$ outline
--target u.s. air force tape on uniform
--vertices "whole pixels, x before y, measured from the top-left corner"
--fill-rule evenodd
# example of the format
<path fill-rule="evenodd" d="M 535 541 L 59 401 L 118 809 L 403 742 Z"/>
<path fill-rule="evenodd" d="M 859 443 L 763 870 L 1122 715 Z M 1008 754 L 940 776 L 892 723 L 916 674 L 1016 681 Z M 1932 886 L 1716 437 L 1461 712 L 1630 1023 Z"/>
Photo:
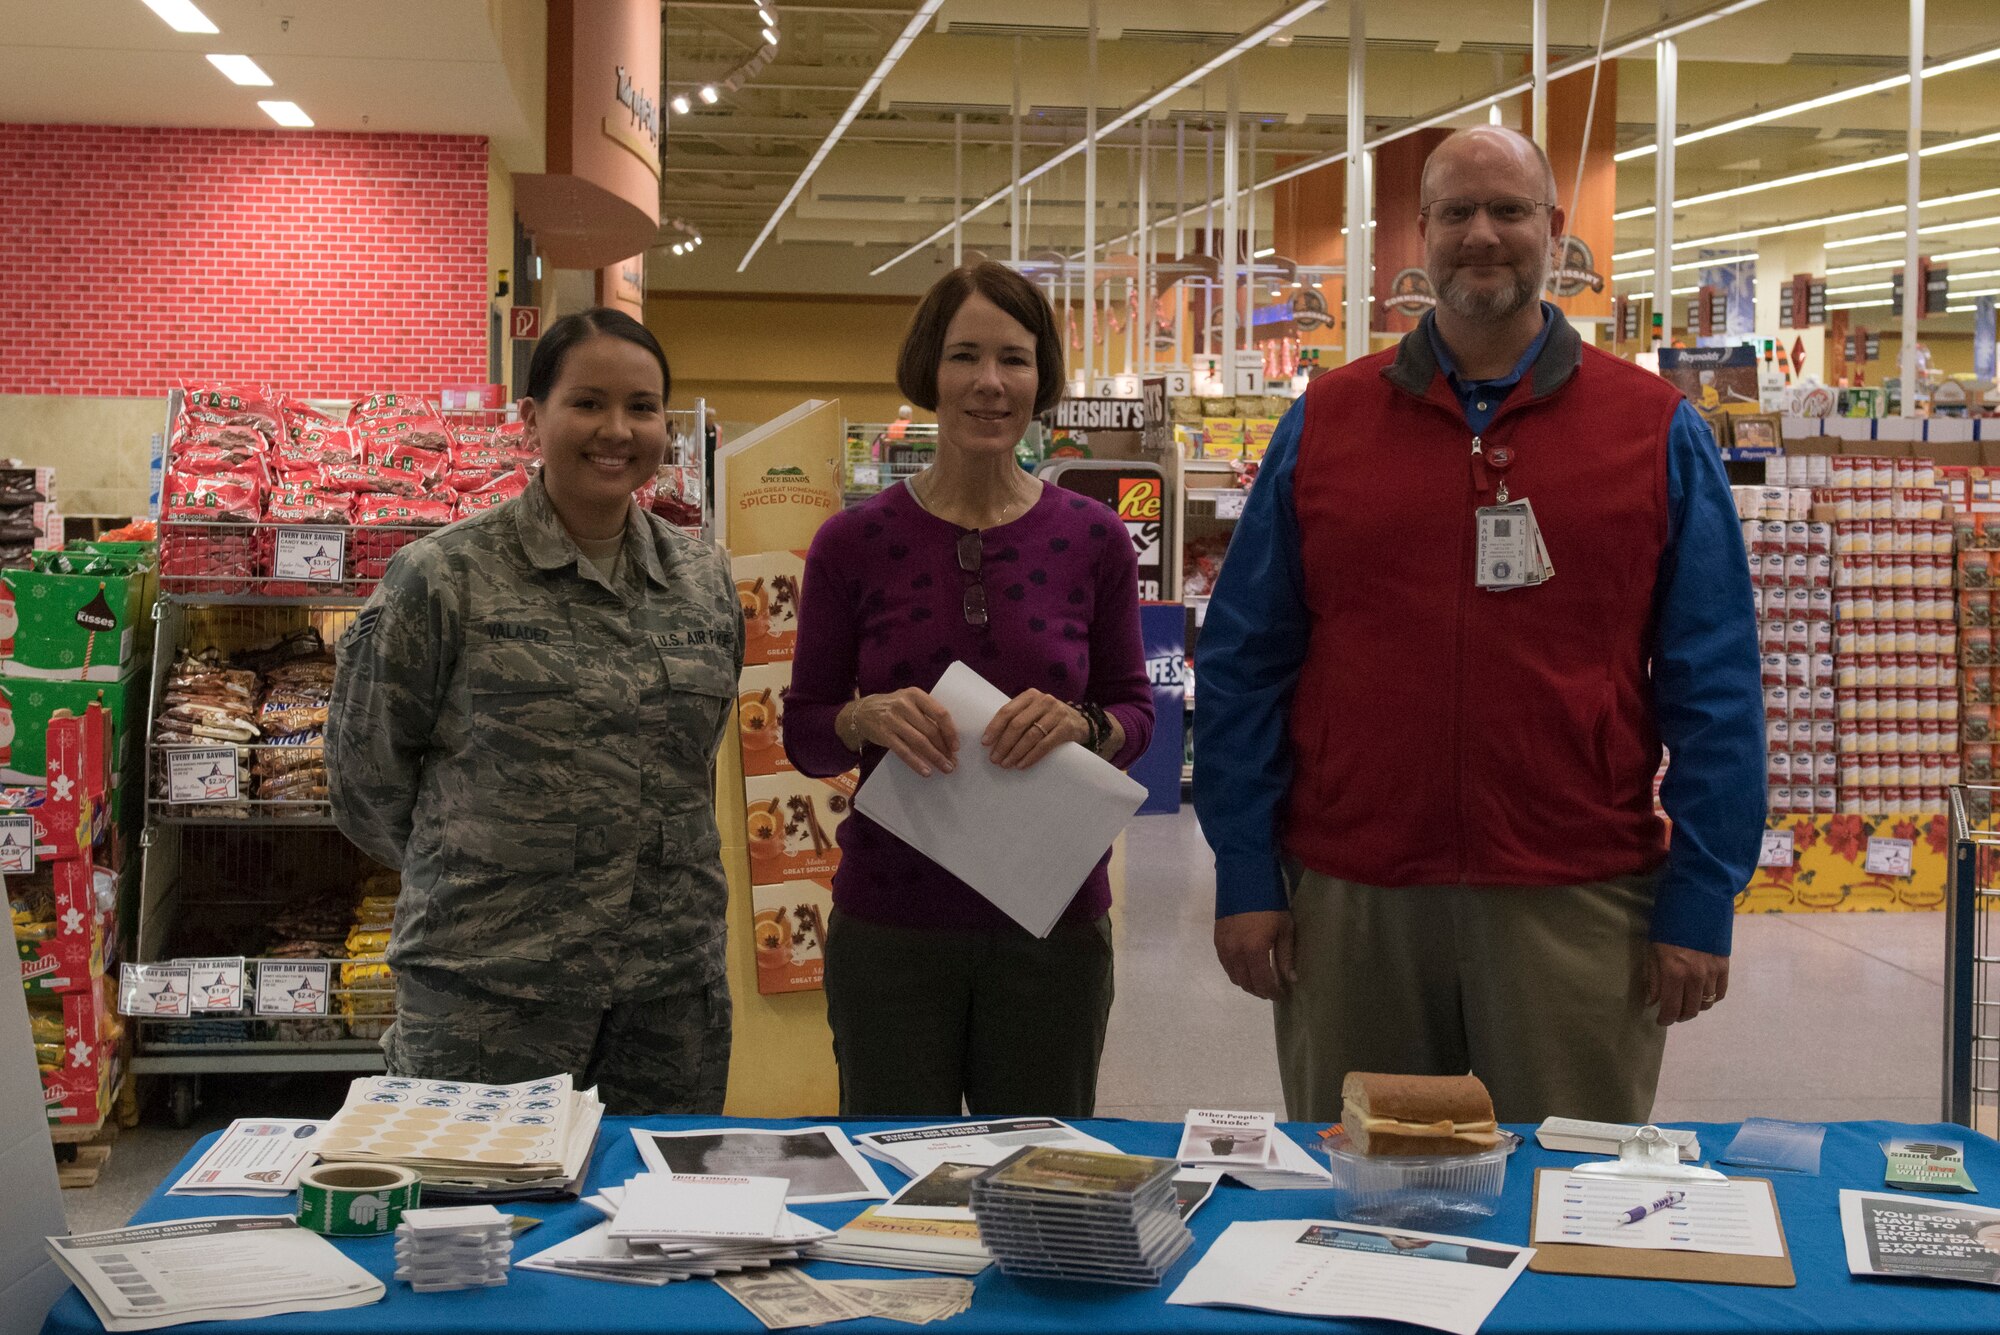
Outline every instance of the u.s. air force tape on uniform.
<path fill-rule="evenodd" d="M 301 1225 L 321 1235 L 336 1237 L 369 1237 L 393 1234 L 405 1211 L 418 1206 L 420 1198 L 420 1178 L 408 1168 L 354 1164 L 316 1166 L 300 1180 L 296 1218 Z"/>

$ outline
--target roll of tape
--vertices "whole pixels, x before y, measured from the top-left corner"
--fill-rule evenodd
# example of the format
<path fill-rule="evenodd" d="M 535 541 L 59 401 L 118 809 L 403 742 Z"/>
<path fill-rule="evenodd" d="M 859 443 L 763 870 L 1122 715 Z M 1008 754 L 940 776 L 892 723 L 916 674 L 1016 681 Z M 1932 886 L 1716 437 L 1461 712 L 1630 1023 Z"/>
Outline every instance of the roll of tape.
<path fill-rule="evenodd" d="M 405 1211 L 419 1205 L 421 1184 L 417 1174 L 406 1168 L 382 1165 L 338 1164 L 316 1166 L 300 1179 L 296 1216 L 301 1225 L 321 1235 L 336 1237 L 373 1237 L 394 1232 Z"/>

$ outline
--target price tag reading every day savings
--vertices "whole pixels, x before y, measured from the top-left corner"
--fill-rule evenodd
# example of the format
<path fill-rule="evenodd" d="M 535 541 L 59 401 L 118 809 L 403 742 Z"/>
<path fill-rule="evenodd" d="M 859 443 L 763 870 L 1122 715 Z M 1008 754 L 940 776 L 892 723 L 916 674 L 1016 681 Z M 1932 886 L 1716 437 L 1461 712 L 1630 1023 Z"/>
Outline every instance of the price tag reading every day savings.
<path fill-rule="evenodd" d="M 236 748 L 232 747 L 172 749 L 165 753 L 168 773 L 168 800 L 172 803 L 237 801 L 240 793 Z"/>
<path fill-rule="evenodd" d="M 274 550 L 273 571 L 275 578 L 304 581 L 339 582 L 344 578 L 344 551 L 346 535 L 341 529 L 285 528 L 277 529 Z"/>
<path fill-rule="evenodd" d="M 1796 844 L 1792 833 L 1789 829 L 1779 830 L 1768 830 L 1764 832 L 1757 865 L 1761 868 L 1788 868 L 1794 866 L 1796 861 Z"/>
<path fill-rule="evenodd" d="M 32 874 L 36 866 L 34 816 L 26 814 L 0 817 L 0 875 Z"/>
<path fill-rule="evenodd" d="M 1905 839 L 1870 837 L 1864 869 L 1868 874 L 1892 877 L 1910 877 L 1913 873 L 1913 841 Z"/>

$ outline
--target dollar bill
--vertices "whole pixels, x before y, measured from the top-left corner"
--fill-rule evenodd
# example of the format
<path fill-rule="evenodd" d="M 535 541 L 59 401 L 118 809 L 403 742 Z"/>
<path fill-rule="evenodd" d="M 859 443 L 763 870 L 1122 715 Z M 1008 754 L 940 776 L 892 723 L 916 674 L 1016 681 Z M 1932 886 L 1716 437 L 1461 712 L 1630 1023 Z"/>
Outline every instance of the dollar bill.
<path fill-rule="evenodd" d="M 794 1268 L 784 1267 L 716 1277 L 716 1282 L 770 1330 L 820 1325 L 863 1317 L 872 1314 L 864 1305 L 826 1284 L 820 1284 Z"/>
<path fill-rule="evenodd" d="M 973 1291 L 972 1285 L 963 1281 L 904 1281 L 847 1280 L 827 1282 L 823 1285 L 867 1306 L 873 1316 L 911 1324 L 925 1324 L 957 1315 L 970 1305 Z"/>

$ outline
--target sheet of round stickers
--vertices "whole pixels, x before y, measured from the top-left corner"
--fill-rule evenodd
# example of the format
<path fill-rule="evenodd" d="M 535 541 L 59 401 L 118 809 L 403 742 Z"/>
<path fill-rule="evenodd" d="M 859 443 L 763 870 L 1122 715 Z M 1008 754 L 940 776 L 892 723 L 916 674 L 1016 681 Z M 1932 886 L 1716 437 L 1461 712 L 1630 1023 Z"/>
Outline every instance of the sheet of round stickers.
<path fill-rule="evenodd" d="M 516 1085 L 502 1086 L 381 1076 L 358 1079 L 350 1087 L 348 1098 L 329 1126 L 320 1144 L 321 1155 L 341 1159 L 425 1160 L 493 1166 L 537 1166 L 561 1163 L 571 1089 L 571 1079 L 566 1075 Z"/>

